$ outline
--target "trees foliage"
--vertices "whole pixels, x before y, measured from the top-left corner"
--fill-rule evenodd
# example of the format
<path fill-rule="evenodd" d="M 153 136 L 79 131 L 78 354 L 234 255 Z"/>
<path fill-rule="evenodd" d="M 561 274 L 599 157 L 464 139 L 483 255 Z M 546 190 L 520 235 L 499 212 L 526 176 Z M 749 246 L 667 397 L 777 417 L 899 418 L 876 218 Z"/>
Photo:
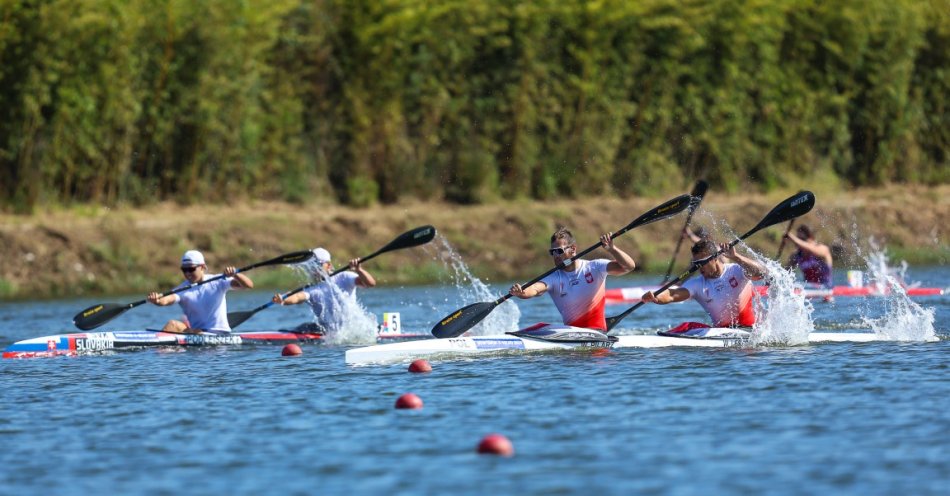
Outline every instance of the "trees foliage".
<path fill-rule="evenodd" d="M 304 202 L 321 197 L 357 206 L 412 197 L 473 203 L 505 199 L 612 194 L 624 196 L 683 189 L 699 176 L 731 192 L 750 187 L 768 190 L 798 178 L 835 176 L 850 185 L 874 185 L 892 181 L 939 183 L 950 182 L 948 104 L 950 86 L 950 0 L 844 0 L 830 4 L 816 0 L 466 1 L 377 0 L 4 0 L 0 5 L 0 184 L 2 209 L 27 212 L 44 203 L 142 204 L 165 199 L 226 202 L 252 197 Z"/>

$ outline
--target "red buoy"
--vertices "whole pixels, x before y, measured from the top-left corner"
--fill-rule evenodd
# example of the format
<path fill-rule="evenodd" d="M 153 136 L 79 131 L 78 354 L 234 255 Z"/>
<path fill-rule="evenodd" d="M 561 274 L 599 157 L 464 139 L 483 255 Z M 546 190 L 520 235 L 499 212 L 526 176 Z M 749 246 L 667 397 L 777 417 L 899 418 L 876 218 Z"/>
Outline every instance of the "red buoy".
<path fill-rule="evenodd" d="M 492 433 L 486 436 L 482 439 L 477 448 L 477 452 L 481 454 L 490 454 L 509 457 L 514 455 L 514 449 L 512 444 L 504 435 Z"/>
<path fill-rule="evenodd" d="M 423 402 L 420 397 L 412 393 L 405 393 L 398 398 L 395 404 L 395 409 L 421 409 L 423 406 Z"/>
<path fill-rule="evenodd" d="M 282 356 L 295 356 L 302 355 L 302 350 L 299 345 L 295 344 L 288 344 L 283 347 L 282 352 L 281 351 Z"/>
<path fill-rule="evenodd" d="M 422 359 L 417 359 L 410 364 L 408 371 L 414 373 L 427 373 L 432 371 L 432 367 L 426 360 Z"/>

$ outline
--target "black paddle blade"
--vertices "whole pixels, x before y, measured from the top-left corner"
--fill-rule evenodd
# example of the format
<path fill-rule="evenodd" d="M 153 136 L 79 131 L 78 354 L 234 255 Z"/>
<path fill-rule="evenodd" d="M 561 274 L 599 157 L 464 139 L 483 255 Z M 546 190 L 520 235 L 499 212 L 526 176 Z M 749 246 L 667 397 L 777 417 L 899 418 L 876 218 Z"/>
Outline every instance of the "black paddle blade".
<path fill-rule="evenodd" d="M 109 303 L 93 305 L 92 306 L 76 314 L 73 318 L 73 322 L 76 327 L 82 330 L 90 330 L 102 325 L 116 317 L 132 307 L 131 305 L 124 305 Z"/>
<path fill-rule="evenodd" d="M 796 218 L 807 213 L 814 207 L 815 201 L 815 195 L 809 191 L 802 191 L 790 197 L 774 207 L 755 227 L 743 236 L 743 239 L 764 228 Z"/>
<path fill-rule="evenodd" d="M 433 239 L 436 233 L 436 229 L 430 225 L 418 227 L 404 233 L 379 250 L 378 254 L 388 251 L 418 246 L 428 243 Z"/>
<path fill-rule="evenodd" d="M 684 194 L 666 202 L 648 211 L 614 234 L 614 238 L 634 228 L 669 218 L 678 214 L 688 208 L 692 201 L 691 195 Z"/>
<path fill-rule="evenodd" d="M 481 302 L 472 304 L 458 310 L 447 316 L 432 328 L 431 333 L 437 338 L 449 338 L 458 337 L 484 319 L 497 306 L 498 302 Z"/>
<path fill-rule="evenodd" d="M 708 188 L 708 183 L 703 180 L 698 180 L 690 194 L 693 198 L 693 204 L 692 208 L 696 208 L 702 200 Z"/>
<path fill-rule="evenodd" d="M 605 322 L 606 320 L 606 332 L 610 332 L 622 319 L 626 315 L 617 315 L 619 316 L 606 317 Z"/>
<path fill-rule="evenodd" d="M 257 267 L 273 265 L 287 265 L 305 262 L 313 258 L 313 253 L 309 250 L 303 250 L 282 255 L 278 257 L 265 261 L 256 263 L 241 269 L 242 272 Z"/>
<path fill-rule="evenodd" d="M 240 311 L 236 312 L 232 312 L 227 314 L 228 324 L 232 329 L 240 325 L 255 315 L 256 311 Z"/>

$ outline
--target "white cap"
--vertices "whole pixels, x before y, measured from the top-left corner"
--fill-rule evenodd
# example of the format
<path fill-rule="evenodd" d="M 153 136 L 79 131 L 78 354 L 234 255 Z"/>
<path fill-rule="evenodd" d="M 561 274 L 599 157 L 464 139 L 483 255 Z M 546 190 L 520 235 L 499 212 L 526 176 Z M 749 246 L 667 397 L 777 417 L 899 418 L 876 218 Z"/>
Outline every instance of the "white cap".
<path fill-rule="evenodd" d="M 181 261 L 181 266 L 185 267 L 189 267 L 202 265 L 206 264 L 204 258 L 201 252 L 196 250 L 188 250 L 183 254 Z"/>
<path fill-rule="evenodd" d="M 326 263 L 331 261 L 331 256 L 329 252 L 325 249 L 321 247 L 319 247 L 312 250 L 316 261 L 319 263 Z"/>

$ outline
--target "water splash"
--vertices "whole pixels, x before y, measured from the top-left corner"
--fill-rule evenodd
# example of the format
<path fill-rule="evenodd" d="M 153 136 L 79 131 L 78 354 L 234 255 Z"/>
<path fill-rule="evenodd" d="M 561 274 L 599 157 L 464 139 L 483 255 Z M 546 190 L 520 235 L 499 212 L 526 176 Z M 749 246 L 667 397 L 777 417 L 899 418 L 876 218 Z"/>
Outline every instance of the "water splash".
<path fill-rule="evenodd" d="M 812 318 L 813 306 L 804 296 L 801 285 L 796 281 L 795 272 L 782 267 L 781 263 L 751 249 L 744 243 L 740 243 L 740 247 L 754 259 L 762 265 L 766 273 L 764 280 L 769 284 L 768 298 L 756 296 L 754 309 L 757 323 L 753 326 L 753 344 L 758 345 L 773 345 L 784 346 L 806 344 L 810 333 L 815 330 Z M 720 242 L 734 239 L 737 235 L 725 221 L 712 219 L 710 222 L 713 241 Z"/>
<path fill-rule="evenodd" d="M 327 344 L 336 345 L 360 345 L 376 343 L 377 327 L 376 316 L 370 312 L 358 301 L 357 294 L 359 288 L 352 294 L 343 291 L 328 278 L 329 274 L 325 272 L 320 264 L 309 261 L 297 269 L 311 278 L 312 283 L 326 284 L 330 289 L 330 297 L 325 300 L 319 314 L 314 313 L 312 321 L 322 323 L 326 329 L 324 340 Z"/>
<path fill-rule="evenodd" d="M 906 273 L 908 266 L 907 262 L 902 260 L 899 267 L 892 267 L 885 247 L 879 246 L 874 237 L 870 237 L 868 241 L 869 247 L 869 252 L 865 259 L 873 283 L 876 291 L 881 294 L 886 294 L 888 287 L 886 282 L 889 277 L 893 279 L 904 288 L 917 286 L 921 283 L 917 282 L 912 285 L 908 286 L 906 282 Z"/>
<path fill-rule="evenodd" d="M 454 308 L 460 308 L 473 303 L 491 301 L 497 299 L 499 295 L 493 293 L 488 286 L 472 274 L 460 256 L 453 248 L 445 237 L 438 235 L 433 243 L 437 257 L 449 271 L 452 282 L 456 289 L 459 297 L 455 300 L 459 303 L 452 303 L 452 299 L 444 299 Z M 521 313 L 519 308 L 514 304 L 507 302 L 500 305 L 481 322 L 468 331 L 467 335 L 491 335 L 517 330 Z"/>
<path fill-rule="evenodd" d="M 755 308 L 756 318 L 753 335 L 754 343 L 760 345 L 794 345 L 807 344 L 809 334 L 815 330 L 812 318 L 813 307 L 801 290 L 801 285 L 797 283 L 794 272 L 783 268 L 780 263 L 752 251 L 753 256 L 765 269 L 767 274 L 764 280 L 769 281 L 768 298 L 758 298 Z"/>
<path fill-rule="evenodd" d="M 883 301 L 883 315 L 878 318 L 864 317 L 863 323 L 868 326 L 879 336 L 885 339 L 899 341 L 931 341 L 937 339 L 934 326 L 935 316 L 934 309 L 922 307 L 910 299 L 905 290 L 904 281 L 907 265 L 904 261 L 900 270 L 888 266 L 889 259 L 885 249 L 879 248 L 871 237 L 870 241 L 871 251 L 865 259 L 870 277 L 870 282 Z"/>

